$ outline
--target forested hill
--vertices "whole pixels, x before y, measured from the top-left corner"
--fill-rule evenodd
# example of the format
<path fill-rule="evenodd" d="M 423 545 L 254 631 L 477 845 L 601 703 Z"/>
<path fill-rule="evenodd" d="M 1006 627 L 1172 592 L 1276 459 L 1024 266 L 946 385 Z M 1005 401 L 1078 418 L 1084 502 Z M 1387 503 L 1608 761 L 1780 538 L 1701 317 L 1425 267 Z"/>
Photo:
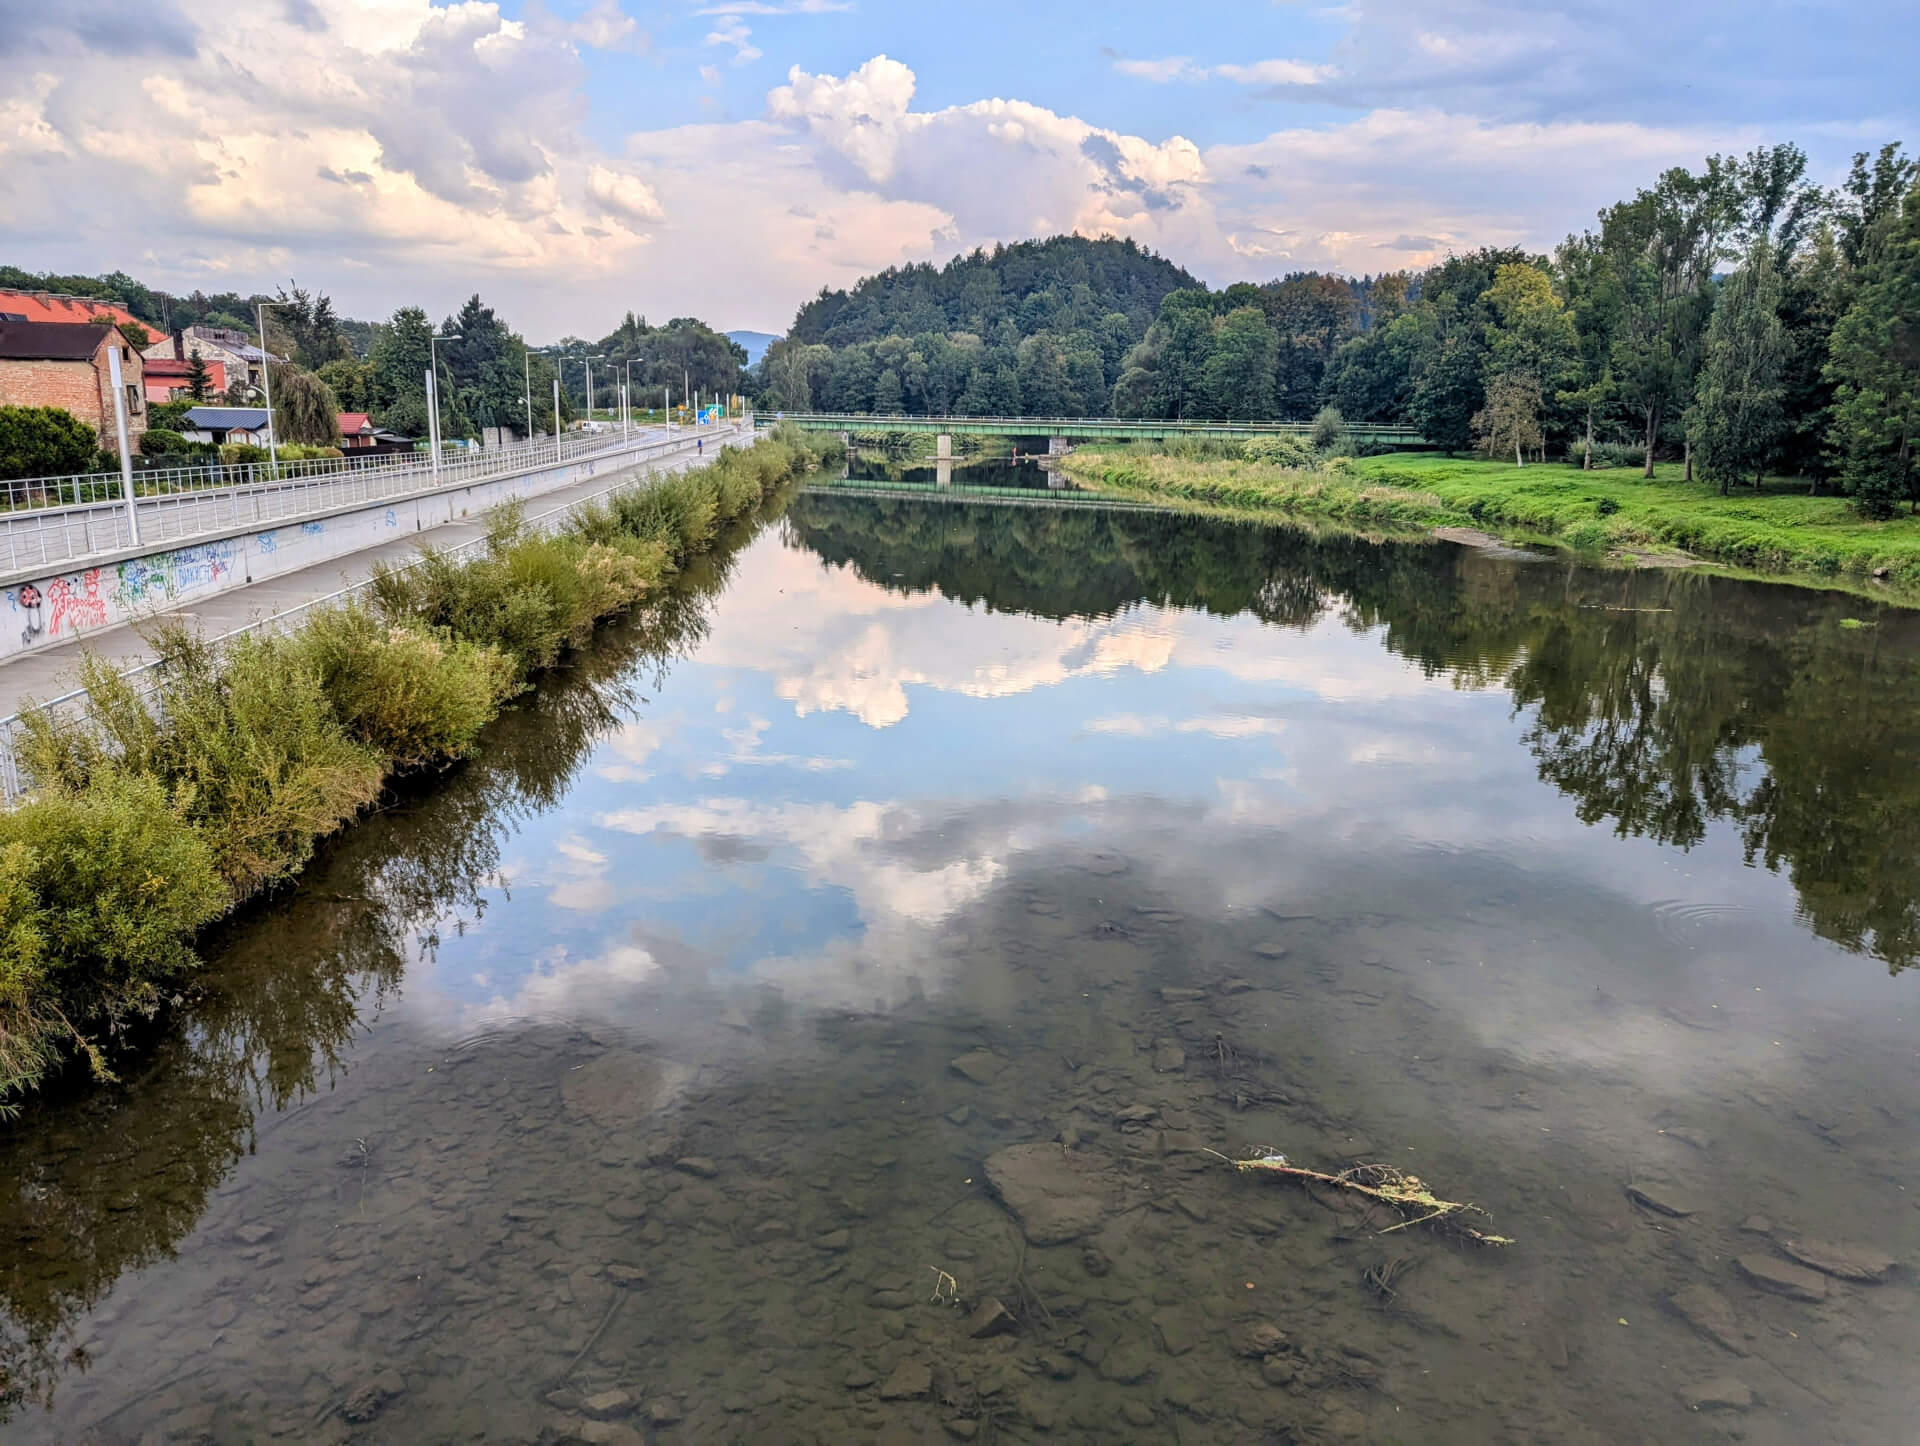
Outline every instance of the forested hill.
<path fill-rule="evenodd" d="M 887 270 L 862 280 L 850 291 L 826 291 L 800 308 L 788 335 L 796 341 L 842 347 L 859 342 L 929 333 L 966 332 L 994 341 L 1009 322 L 1020 339 L 1044 330 L 1063 335 L 1102 330 L 1116 316 L 1124 317 L 1129 341 L 1138 339 L 1157 314 L 1161 299 L 1170 292 L 1203 285 L 1185 269 L 1129 240 L 1061 236 L 976 250 L 938 267 L 925 263 Z"/>

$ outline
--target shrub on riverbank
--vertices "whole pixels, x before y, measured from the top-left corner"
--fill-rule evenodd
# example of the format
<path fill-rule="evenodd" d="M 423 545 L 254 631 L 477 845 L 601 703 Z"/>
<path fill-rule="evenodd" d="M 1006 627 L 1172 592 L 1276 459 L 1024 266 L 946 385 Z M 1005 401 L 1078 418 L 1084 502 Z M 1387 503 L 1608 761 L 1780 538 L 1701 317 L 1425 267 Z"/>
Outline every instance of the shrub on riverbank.
<path fill-rule="evenodd" d="M 38 790 L 26 804 L 0 816 L 0 1115 L 77 1048 L 104 1074 L 101 1043 L 133 1016 L 151 1014 L 193 960 L 191 937 L 206 923 L 304 867 L 316 845 L 374 802 L 388 774 L 460 757 L 509 695 L 711 543 L 719 522 L 742 515 L 826 451 L 794 433 L 721 453 L 707 468 L 617 493 L 551 536 L 532 532 L 516 507 L 491 518 L 486 552 L 468 562 L 426 550 L 414 565 L 378 574 L 372 605 L 320 612 L 286 635 L 241 637 L 218 649 L 171 620 L 150 635 L 159 665 L 135 686 L 95 655 L 82 660 L 85 714 L 58 726 L 45 712 L 24 709 L 18 759 Z"/>
<path fill-rule="evenodd" d="M 1322 517 L 1356 526 L 1425 531 L 1438 526 L 1470 526 L 1525 536 L 1553 536 L 1586 550 L 1683 550 L 1705 559 L 1752 570 L 1864 582 L 1875 577 L 1907 590 L 1920 589 L 1920 520 L 1905 517 L 1879 523 L 1858 518 L 1844 498 L 1810 496 L 1799 482 L 1759 493 L 1724 497 L 1702 483 L 1686 483 L 1678 466 L 1663 463 L 1650 481 L 1624 469 L 1595 473 L 1555 463 L 1516 467 L 1509 463 L 1400 453 L 1295 470 L 1251 461 L 1191 461 L 1138 447 L 1084 447 L 1067 458 L 1068 472 L 1082 482 L 1155 497 L 1287 515 Z"/>

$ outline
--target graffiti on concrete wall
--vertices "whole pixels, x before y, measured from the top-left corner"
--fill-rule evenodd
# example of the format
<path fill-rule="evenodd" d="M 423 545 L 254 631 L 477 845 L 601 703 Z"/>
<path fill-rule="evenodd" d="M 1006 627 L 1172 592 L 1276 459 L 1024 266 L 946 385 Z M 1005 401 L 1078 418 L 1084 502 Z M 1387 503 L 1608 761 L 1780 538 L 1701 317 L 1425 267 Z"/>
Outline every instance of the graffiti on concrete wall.
<path fill-rule="evenodd" d="M 170 600 L 182 593 L 217 586 L 232 572 L 238 549 L 234 539 L 223 539 L 148 557 L 129 559 L 118 565 L 114 600 L 123 607 L 134 608 L 147 603 Z"/>
<path fill-rule="evenodd" d="M 102 595 L 100 569 L 94 568 L 83 573 L 54 579 L 46 586 L 50 610 L 49 635 L 54 638 L 105 625 L 107 618 L 107 599 Z"/>
<path fill-rule="evenodd" d="M 20 624 L 20 646 L 29 647 L 45 638 L 57 638 L 105 624 L 107 617 L 107 603 L 100 569 L 95 568 L 38 582 L 26 582 L 4 594 L 10 619 Z"/>

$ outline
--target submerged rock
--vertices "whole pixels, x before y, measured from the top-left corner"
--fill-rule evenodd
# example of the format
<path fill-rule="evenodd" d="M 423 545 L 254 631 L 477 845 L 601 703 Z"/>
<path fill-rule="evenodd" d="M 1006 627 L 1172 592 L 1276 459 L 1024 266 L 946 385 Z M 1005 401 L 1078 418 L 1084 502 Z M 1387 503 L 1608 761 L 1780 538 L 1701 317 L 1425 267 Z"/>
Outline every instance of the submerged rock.
<path fill-rule="evenodd" d="M 1737 1356 L 1747 1355 L 1734 1309 L 1723 1297 L 1706 1285 L 1695 1283 L 1682 1288 L 1669 1296 L 1669 1304 L 1676 1314 L 1700 1334 Z"/>
<path fill-rule="evenodd" d="M 879 1393 L 882 1400 L 901 1400 L 916 1399 L 928 1395 L 932 1385 L 932 1372 L 925 1363 L 913 1360 L 901 1361 L 882 1384 Z"/>
<path fill-rule="evenodd" d="M 1812 1302 L 1823 1300 L 1828 1292 L 1825 1276 L 1766 1255 L 1750 1254 L 1737 1257 L 1735 1267 L 1742 1277 L 1757 1288 L 1798 1300 Z"/>
<path fill-rule="evenodd" d="M 1778 1243 L 1782 1252 L 1797 1262 L 1828 1275 L 1861 1283 L 1881 1283 L 1890 1278 L 1899 1264 L 1892 1257 L 1873 1251 L 1813 1240 L 1789 1239 Z"/>
<path fill-rule="evenodd" d="M 1167 1003 L 1181 1003 L 1202 1001 L 1206 998 L 1206 990 L 1187 987 L 1166 987 L 1159 990 L 1160 999 Z"/>
<path fill-rule="evenodd" d="M 1638 1205 L 1673 1218 L 1686 1218 L 1698 1212 L 1693 1199 L 1677 1188 L 1655 1182 L 1636 1182 L 1626 1187 L 1627 1196 Z"/>
<path fill-rule="evenodd" d="M 1719 1377 L 1684 1386 L 1678 1393 L 1683 1404 L 1691 1411 L 1746 1411 L 1752 1406 L 1754 1398 L 1751 1388 L 1742 1382 L 1731 1378 Z"/>
<path fill-rule="evenodd" d="M 991 1084 L 1005 1068 L 1005 1062 L 985 1049 L 977 1049 L 950 1061 L 949 1067 L 953 1072 L 974 1083 L 982 1085 Z"/>
<path fill-rule="evenodd" d="M 1158 1072 L 1165 1073 L 1178 1072 L 1184 1069 L 1186 1055 L 1183 1049 L 1177 1044 L 1171 1041 L 1161 1041 L 1155 1047 L 1153 1055 L 1153 1068 Z"/>
<path fill-rule="evenodd" d="M 372 1421 L 394 1400 L 405 1392 L 405 1383 L 397 1372 L 387 1368 L 351 1393 L 340 1412 L 349 1423 L 364 1424 Z"/>
<path fill-rule="evenodd" d="M 1014 1316 L 999 1299 L 990 1297 L 981 1302 L 966 1322 L 965 1328 L 969 1336 L 975 1338 L 985 1338 L 1011 1330 L 1015 1324 Z"/>
<path fill-rule="evenodd" d="M 562 1099 L 567 1112 L 610 1129 L 632 1127 L 668 1106 L 692 1075 L 689 1069 L 631 1051 L 614 1049 L 569 1072 L 562 1081 Z"/>
<path fill-rule="evenodd" d="M 985 1161 L 985 1173 L 991 1189 L 1018 1221 L 1029 1241 L 1038 1246 L 1069 1242 L 1096 1230 L 1114 1203 L 1117 1186 L 1111 1174 L 1088 1162 L 1085 1156 L 1069 1154 L 1056 1144 L 1030 1143 L 1004 1148 Z"/>

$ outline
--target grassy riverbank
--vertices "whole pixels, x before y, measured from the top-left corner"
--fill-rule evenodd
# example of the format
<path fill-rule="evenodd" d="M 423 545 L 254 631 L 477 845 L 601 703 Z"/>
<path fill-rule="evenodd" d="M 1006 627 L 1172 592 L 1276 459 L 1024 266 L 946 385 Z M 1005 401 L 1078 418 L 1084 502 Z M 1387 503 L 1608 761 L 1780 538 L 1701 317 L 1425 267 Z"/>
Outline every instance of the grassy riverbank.
<path fill-rule="evenodd" d="M 28 712 L 20 760 L 39 786 L 30 801 L 0 817 L 0 1116 L 76 1052 L 107 1076 L 107 1045 L 132 1020 L 155 1013 L 196 963 L 192 939 L 202 927 L 304 868 L 318 841 L 376 804 L 390 775 L 457 760 L 513 695 L 611 616 L 638 602 L 786 480 L 821 461 L 819 445 L 796 432 L 723 453 L 708 467 L 613 495 L 550 536 L 527 531 L 516 508 L 494 514 L 484 555 L 462 561 L 427 552 L 415 565 L 377 574 L 370 602 L 319 613 L 288 634 L 244 637 L 217 652 L 177 622 L 160 625 L 152 639 L 161 662 L 155 707 L 96 657 L 80 669 L 90 697 L 85 725 L 56 727 L 44 714 Z"/>
<path fill-rule="evenodd" d="M 1804 482 L 1771 481 L 1764 490 L 1723 497 L 1705 483 L 1686 483 L 1679 464 L 1660 464 L 1649 481 L 1635 468 L 1586 472 L 1557 462 L 1534 465 L 1410 454 L 1334 461 L 1315 468 L 1286 468 L 1243 459 L 1195 456 L 1118 446 L 1081 448 L 1066 459 L 1068 474 L 1087 485 L 1153 498 L 1335 521 L 1355 527 L 1413 532 L 1451 526 L 1478 528 L 1516 538 L 1549 538 L 1574 547 L 1633 556 L 1676 552 L 1742 569 L 1839 582 L 1911 595 L 1920 594 L 1920 519 L 1904 515 L 1883 523 L 1860 519 L 1844 498 L 1808 496 Z"/>

